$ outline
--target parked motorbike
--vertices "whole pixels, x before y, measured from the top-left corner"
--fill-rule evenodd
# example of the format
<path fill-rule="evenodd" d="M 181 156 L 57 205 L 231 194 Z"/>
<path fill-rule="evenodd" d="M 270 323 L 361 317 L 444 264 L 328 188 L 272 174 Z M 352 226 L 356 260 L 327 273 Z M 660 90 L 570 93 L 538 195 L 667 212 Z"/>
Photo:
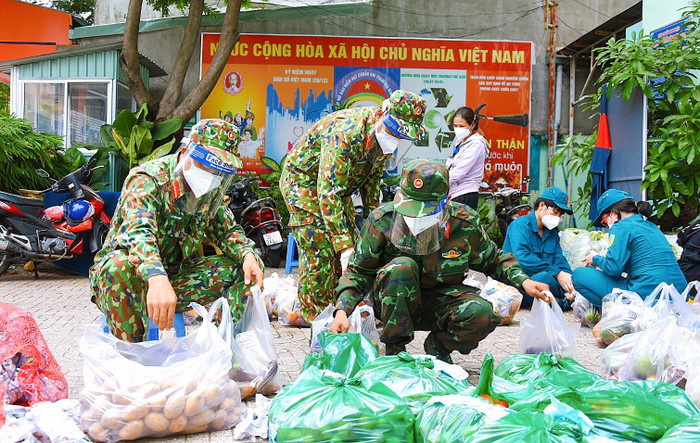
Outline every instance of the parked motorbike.
<path fill-rule="evenodd" d="M 42 200 L 4 192 L 0 192 L 0 276 L 14 263 L 22 263 L 31 260 L 37 263 L 66 259 L 88 252 L 93 254 L 101 248 L 107 235 L 111 219 L 105 212 L 105 202 L 97 193 L 88 186 L 94 171 L 105 166 L 92 167 L 89 162 L 56 182 L 49 188 L 38 192 L 42 195 L 50 191 L 57 193 L 69 192 L 70 196 L 62 205 L 45 208 Z M 39 170 L 43 176 L 48 177 L 47 172 Z M 35 277 L 39 277 L 35 266 Z"/>
<path fill-rule="evenodd" d="M 532 208 L 528 202 L 530 177 L 525 177 L 520 188 L 503 187 L 494 192 L 490 192 L 482 193 L 486 200 L 492 199 L 496 200 L 495 211 L 498 227 L 504 239 L 508 227 L 512 221 L 519 217 L 527 215 L 531 212 Z M 482 187 L 488 186 L 485 182 Z M 522 191 L 523 186 L 527 191 Z"/>
<path fill-rule="evenodd" d="M 361 231 L 365 218 L 363 201 L 359 190 L 357 190 L 352 193 L 351 197 L 355 210 L 355 225 L 358 233 Z M 396 193 L 399 189 L 399 184 L 389 184 L 382 180 L 380 185 L 381 187 L 381 197 L 380 201 L 381 203 L 393 201 Z"/>
<path fill-rule="evenodd" d="M 250 188 L 251 178 L 242 178 L 233 182 L 229 191 L 229 199 L 228 206 L 233 212 L 236 220 L 242 227 L 247 237 L 254 241 L 256 252 L 267 266 L 275 268 L 279 267 L 282 256 L 283 237 L 282 236 L 283 226 L 280 214 L 276 208 L 275 200 L 269 197 L 260 199 Z"/>

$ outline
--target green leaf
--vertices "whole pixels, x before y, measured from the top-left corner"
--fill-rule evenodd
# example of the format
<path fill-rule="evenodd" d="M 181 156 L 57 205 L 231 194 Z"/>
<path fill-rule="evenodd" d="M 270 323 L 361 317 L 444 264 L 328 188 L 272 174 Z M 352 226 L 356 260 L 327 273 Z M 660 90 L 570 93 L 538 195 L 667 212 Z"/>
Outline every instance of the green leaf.
<path fill-rule="evenodd" d="M 672 211 L 675 217 L 677 217 L 680 215 L 680 211 L 681 209 L 677 202 L 674 202 L 672 206 Z"/>
<path fill-rule="evenodd" d="M 135 115 L 130 110 L 126 109 L 120 112 L 116 117 L 112 125 L 113 129 L 117 132 L 118 135 L 124 139 L 128 138 L 131 132 L 132 127 L 137 124 L 137 119 Z"/>
<path fill-rule="evenodd" d="M 276 172 L 280 172 L 281 170 L 281 166 L 273 159 L 269 157 L 265 156 L 261 156 L 260 159 L 263 164 L 267 167 L 271 169 Z"/>
<path fill-rule="evenodd" d="M 182 126 L 182 120 L 178 118 L 173 118 L 171 119 L 165 120 L 157 125 L 152 129 L 152 139 L 155 141 L 164 139 L 179 131 Z"/>
<path fill-rule="evenodd" d="M 148 161 L 156 159 L 168 154 L 171 150 L 175 140 L 173 139 L 161 146 L 155 150 L 149 155 L 141 160 L 138 164 L 142 164 Z"/>
<path fill-rule="evenodd" d="M 148 129 L 141 126 L 134 126 L 131 133 L 131 137 L 135 144 L 135 151 L 139 158 L 149 155 L 152 151 L 153 147 L 153 140 L 150 132 Z"/>

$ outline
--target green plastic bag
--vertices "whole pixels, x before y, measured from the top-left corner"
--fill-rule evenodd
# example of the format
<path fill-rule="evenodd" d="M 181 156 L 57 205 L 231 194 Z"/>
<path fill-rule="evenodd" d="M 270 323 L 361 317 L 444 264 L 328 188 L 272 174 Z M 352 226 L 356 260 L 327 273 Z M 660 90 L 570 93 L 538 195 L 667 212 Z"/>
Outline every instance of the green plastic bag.
<path fill-rule="evenodd" d="M 527 384 L 554 376 L 567 378 L 572 375 L 576 375 L 577 383 L 586 383 L 586 385 L 591 385 L 596 381 L 602 379 L 599 375 L 587 369 L 575 360 L 567 357 L 560 358 L 548 353 L 540 353 L 539 355 L 525 354 L 515 354 L 505 357 L 495 370 L 495 374 L 511 382 L 519 384 Z"/>
<path fill-rule="evenodd" d="M 700 441 L 700 414 L 696 414 L 668 430 L 658 442 L 665 443 L 695 443 Z"/>
<path fill-rule="evenodd" d="M 662 437 L 669 429 L 691 416 L 700 412 L 680 388 L 662 382 L 617 382 L 605 380 L 600 380 L 589 386 L 559 386 L 551 385 L 533 393 L 530 397 L 511 405 L 513 410 L 532 412 L 543 411 L 551 402 L 552 397 L 586 414 L 596 426 L 592 432 L 605 437 L 638 441 L 654 441 Z"/>
<path fill-rule="evenodd" d="M 302 369 L 303 371 L 312 366 L 322 369 L 333 371 L 348 377 L 352 377 L 363 367 L 374 360 L 378 357 L 378 353 L 377 349 L 368 338 L 358 333 L 346 333 L 334 334 L 324 331 L 319 333 L 318 338 L 322 348 L 322 354 L 311 353 L 306 356 Z"/>
<path fill-rule="evenodd" d="M 497 442 L 502 443 L 520 443 L 524 442 L 531 443 L 567 443 L 580 442 L 583 437 L 580 427 L 575 423 L 565 420 L 554 418 L 546 414 L 531 412 L 511 413 L 496 421 L 485 424 L 473 434 L 468 441 L 475 443 Z"/>
<path fill-rule="evenodd" d="M 357 374 L 357 378 L 361 379 L 364 386 L 368 388 L 377 385 L 385 385 L 405 401 L 417 415 L 424 403 L 434 396 L 463 393 L 468 387 L 465 383 L 460 382 L 441 372 L 433 370 L 435 363 L 431 358 L 415 358 L 406 352 L 402 352 L 396 356 L 387 356 L 378 358 L 361 369 Z"/>
<path fill-rule="evenodd" d="M 351 442 L 370 442 L 409 443 L 414 441 L 414 416 L 408 406 L 384 385 L 378 384 L 368 389 L 362 386 L 358 378 L 346 378 L 337 374 L 310 367 L 300 375 L 296 382 L 285 387 L 272 401 L 269 414 L 269 436 L 271 442 L 326 442 L 330 443 Z"/>
<path fill-rule="evenodd" d="M 530 392 L 529 388 L 511 382 L 500 377 L 494 375 L 494 362 L 493 357 L 489 352 L 483 360 L 480 374 L 479 383 L 471 394 L 476 397 L 481 397 L 493 403 L 501 400 L 505 402 L 509 405 L 530 396 Z"/>
<path fill-rule="evenodd" d="M 491 404 L 484 399 L 461 395 L 448 395 L 433 398 L 428 401 L 416 419 L 416 442 L 425 443 L 449 443 L 465 441 L 484 424 L 497 420 L 513 411 Z"/>

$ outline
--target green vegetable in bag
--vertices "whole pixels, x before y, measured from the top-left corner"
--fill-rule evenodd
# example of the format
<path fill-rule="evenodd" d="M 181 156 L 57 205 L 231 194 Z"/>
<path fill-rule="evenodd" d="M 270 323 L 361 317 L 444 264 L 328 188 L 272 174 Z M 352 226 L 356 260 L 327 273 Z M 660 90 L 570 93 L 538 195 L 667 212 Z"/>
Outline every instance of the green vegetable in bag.
<path fill-rule="evenodd" d="M 658 440 L 659 443 L 695 443 L 700 441 L 700 414 L 696 414 L 668 430 L 661 439 Z"/>
<path fill-rule="evenodd" d="M 556 374 L 560 376 L 580 375 L 583 377 L 577 377 L 579 383 L 588 379 L 587 386 L 602 378 L 601 377 L 583 366 L 575 360 L 567 357 L 560 358 L 548 353 L 540 353 L 539 355 L 523 354 L 515 354 L 505 357 L 495 370 L 495 374 L 511 382 L 519 384 L 526 384 L 551 377 Z"/>
<path fill-rule="evenodd" d="M 329 370 L 350 377 L 354 376 L 360 369 L 378 357 L 378 351 L 368 338 L 358 333 L 346 333 L 334 334 L 324 331 L 319 333 L 318 338 L 322 348 L 322 353 L 318 354 L 312 353 L 307 355 L 302 368 L 303 371 L 312 366 L 322 369 Z"/>
<path fill-rule="evenodd" d="M 379 357 L 360 370 L 356 377 L 361 379 L 365 387 L 370 387 L 381 384 L 390 389 L 400 397 L 417 413 L 426 401 L 435 396 L 457 394 L 466 390 L 468 386 L 443 373 L 434 370 L 434 361 L 429 358 L 415 358 L 406 352 L 402 352 L 396 356 Z"/>
<path fill-rule="evenodd" d="M 491 404 L 484 399 L 461 395 L 448 395 L 434 398 L 428 401 L 416 419 L 416 442 L 425 443 L 449 443 L 465 441 L 484 424 L 494 421 L 512 412 L 508 409 Z"/>
<path fill-rule="evenodd" d="M 347 378 L 329 372 L 323 373 L 315 367 L 310 367 L 300 375 L 296 382 L 287 386 L 273 399 L 269 414 L 269 434 L 271 442 L 291 442 L 295 443 L 320 442 L 334 443 L 347 442 L 371 442 L 410 443 L 414 441 L 414 417 L 407 405 L 384 385 L 378 384 L 368 389 L 362 386 L 358 378 Z"/>
<path fill-rule="evenodd" d="M 583 434 L 579 425 L 568 420 L 557 419 L 545 414 L 532 412 L 522 412 L 510 414 L 494 422 L 485 424 L 470 437 L 469 442 L 486 443 L 490 442 L 509 443 L 520 443 L 524 442 L 533 443 L 571 443 L 581 441 Z"/>
<path fill-rule="evenodd" d="M 679 387 L 659 382 L 615 382 L 602 379 L 589 386 L 580 386 L 573 382 L 569 387 L 562 384 L 549 386 L 533 392 L 532 396 L 510 406 L 517 411 L 539 412 L 551 403 L 552 397 L 586 414 L 595 425 L 593 433 L 615 439 L 620 438 L 635 441 L 654 441 L 662 436 L 667 430 L 691 416 L 700 412 Z"/>

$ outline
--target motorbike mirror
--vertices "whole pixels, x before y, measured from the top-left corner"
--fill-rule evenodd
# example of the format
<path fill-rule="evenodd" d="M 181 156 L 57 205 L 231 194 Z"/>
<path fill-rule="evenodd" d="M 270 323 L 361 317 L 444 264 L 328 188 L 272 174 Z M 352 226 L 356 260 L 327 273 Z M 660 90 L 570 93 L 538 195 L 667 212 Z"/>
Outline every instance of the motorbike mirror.
<path fill-rule="evenodd" d="M 43 178 L 50 178 L 50 177 L 49 173 L 45 170 L 40 168 L 41 169 L 36 169 L 36 174 Z"/>
<path fill-rule="evenodd" d="M 481 182 L 480 183 L 480 187 L 483 188 L 488 188 L 489 186 L 489 184 L 487 182 L 483 181 Z"/>

